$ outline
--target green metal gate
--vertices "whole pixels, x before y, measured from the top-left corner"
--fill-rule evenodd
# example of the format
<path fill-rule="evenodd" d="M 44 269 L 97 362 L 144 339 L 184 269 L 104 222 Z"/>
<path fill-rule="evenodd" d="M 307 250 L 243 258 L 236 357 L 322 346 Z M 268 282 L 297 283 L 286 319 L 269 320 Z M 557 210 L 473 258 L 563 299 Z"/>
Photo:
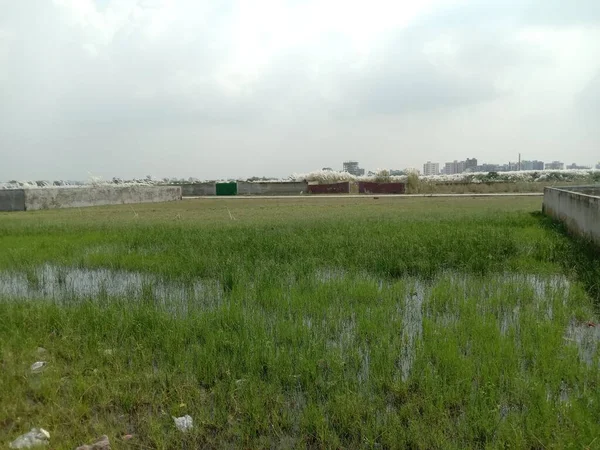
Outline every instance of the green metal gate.
<path fill-rule="evenodd" d="M 216 195 L 219 196 L 230 196 L 237 195 L 237 183 L 235 182 L 230 182 L 226 183 L 216 183 Z"/>

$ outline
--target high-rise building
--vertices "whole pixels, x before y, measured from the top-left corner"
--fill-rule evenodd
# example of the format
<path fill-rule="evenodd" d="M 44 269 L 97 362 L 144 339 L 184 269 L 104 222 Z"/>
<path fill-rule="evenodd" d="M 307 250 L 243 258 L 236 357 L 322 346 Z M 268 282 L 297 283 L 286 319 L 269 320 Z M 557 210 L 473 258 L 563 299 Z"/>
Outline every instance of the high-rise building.
<path fill-rule="evenodd" d="M 553 161 L 553 162 L 545 164 L 545 168 L 548 170 L 564 170 L 564 163 L 559 161 Z"/>
<path fill-rule="evenodd" d="M 352 174 L 356 176 L 360 176 L 364 175 L 365 171 L 365 170 L 360 168 L 359 165 L 360 164 L 356 161 L 347 161 L 343 163 L 343 171 Z"/>
<path fill-rule="evenodd" d="M 521 161 L 521 170 L 544 170 L 544 164 L 542 161 L 534 160 L 532 161 L 525 160 Z"/>
<path fill-rule="evenodd" d="M 425 176 L 434 175 L 438 175 L 439 173 L 439 163 L 433 163 L 429 161 L 427 161 L 423 166 L 423 173 Z"/>
<path fill-rule="evenodd" d="M 444 172 L 444 174 L 448 174 L 447 175 L 463 173 L 465 170 L 465 161 L 460 161 L 454 160 L 453 162 L 449 162 L 445 163 Z"/>
<path fill-rule="evenodd" d="M 595 168 L 600 170 L 600 162 L 598 162 L 595 167 Z"/>
<path fill-rule="evenodd" d="M 520 169 L 519 164 L 518 162 L 509 162 L 508 165 L 508 171 L 517 171 Z"/>
<path fill-rule="evenodd" d="M 465 171 L 470 172 L 474 172 L 477 170 L 478 162 L 476 158 L 467 158 L 465 162 Z"/>

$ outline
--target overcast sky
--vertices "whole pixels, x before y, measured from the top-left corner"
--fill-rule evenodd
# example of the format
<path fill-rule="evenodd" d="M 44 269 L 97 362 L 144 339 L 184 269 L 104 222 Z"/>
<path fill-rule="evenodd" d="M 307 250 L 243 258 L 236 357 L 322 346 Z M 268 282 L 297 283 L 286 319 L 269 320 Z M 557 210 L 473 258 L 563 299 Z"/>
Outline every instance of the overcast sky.
<path fill-rule="evenodd" d="M 282 176 L 328 167 L 340 169 L 344 160 L 357 159 L 365 169 L 421 167 L 426 160 L 441 162 L 476 156 L 480 162 L 503 163 L 519 158 L 591 164 L 600 160 L 600 0 L 419 0 L 220 0 L 0 0 L 0 179 L 86 179 L 91 175 L 106 177 L 196 177 L 204 179 L 258 176 Z"/>

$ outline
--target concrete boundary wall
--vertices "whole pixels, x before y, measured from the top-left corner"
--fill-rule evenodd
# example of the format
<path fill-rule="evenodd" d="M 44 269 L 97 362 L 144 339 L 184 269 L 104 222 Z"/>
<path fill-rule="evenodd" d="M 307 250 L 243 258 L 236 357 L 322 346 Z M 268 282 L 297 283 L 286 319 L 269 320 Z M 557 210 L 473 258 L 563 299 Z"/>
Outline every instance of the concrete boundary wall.
<path fill-rule="evenodd" d="M 596 195 L 589 195 L 582 192 L 596 192 L 597 187 L 589 186 L 591 187 L 580 187 L 565 189 L 546 187 L 544 191 L 543 209 L 543 213 L 551 217 L 564 223 L 569 232 L 578 235 L 585 237 L 590 239 L 600 246 L 600 196 Z"/>
<path fill-rule="evenodd" d="M 308 182 L 253 182 L 237 181 L 237 191 L 238 195 L 299 195 L 307 193 L 308 189 Z"/>
<path fill-rule="evenodd" d="M 11 206 L 9 201 L 0 200 L 0 207 L 4 210 L 17 210 L 26 211 L 78 207 L 98 206 L 103 205 L 126 204 L 173 201 L 181 199 L 181 187 L 177 186 L 96 186 L 94 187 L 70 187 L 31 189 L 5 190 L 0 191 L 0 199 L 7 199 L 11 194 L 6 193 L 12 191 L 12 195 L 17 198 L 16 206 L 11 209 L 4 209 L 6 205 Z M 18 200 L 22 194 L 22 203 Z"/>
<path fill-rule="evenodd" d="M 190 184 L 184 184 L 180 185 L 182 190 L 182 197 L 207 196 L 216 196 L 216 183 L 192 183 Z"/>
<path fill-rule="evenodd" d="M 24 189 L 0 189 L 0 211 L 25 211 L 25 200 Z"/>

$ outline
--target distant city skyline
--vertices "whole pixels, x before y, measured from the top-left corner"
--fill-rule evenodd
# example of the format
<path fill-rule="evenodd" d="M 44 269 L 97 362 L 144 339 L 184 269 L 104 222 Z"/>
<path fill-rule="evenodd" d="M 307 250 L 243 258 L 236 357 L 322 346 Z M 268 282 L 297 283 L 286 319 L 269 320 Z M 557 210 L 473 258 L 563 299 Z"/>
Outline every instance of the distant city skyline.
<path fill-rule="evenodd" d="M 521 160 L 498 164 L 492 163 L 488 163 L 478 164 L 477 158 L 467 158 L 464 160 L 456 160 L 443 163 L 443 165 L 437 162 L 428 161 L 424 163 L 422 173 L 425 175 L 448 174 L 456 174 L 468 172 L 518 171 L 537 170 L 591 169 L 595 168 L 600 170 L 600 161 L 595 165 L 581 165 L 574 162 L 568 165 L 561 161 L 553 161 L 545 162 L 541 160 Z"/>
<path fill-rule="evenodd" d="M 170 178 L 179 179 L 248 179 L 253 177 L 264 178 L 285 178 L 295 173 L 311 172 L 317 170 L 346 172 L 359 176 L 376 174 L 378 170 L 387 170 L 392 175 L 398 175 L 413 171 L 417 171 L 420 175 L 457 174 L 471 172 L 483 172 L 529 170 L 547 170 L 600 169 L 600 161 L 594 164 L 578 164 L 574 162 L 567 164 L 563 161 L 521 160 L 521 169 L 518 168 L 518 161 L 511 161 L 504 163 L 486 163 L 478 164 L 479 160 L 475 158 L 466 158 L 462 160 L 456 160 L 440 162 L 436 161 L 427 161 L 419 166 L 410 166 L 399 164 L 393 166 L 372 168 L 365 167 L 360 160 L 344 160 L 337 164 L 305 171 L 299 170 L 292 170 L 288 173 L 275 175 L 267 173 L 255 173 L 247 177 L 230 175 L 222 177 L 211 176 L 205 177 L 194 175 L 187 176 L 177 175 L 158 175 L 154 174 L 138 175 L 127 177 L 109 176 L 100 178 L 107 180 L 124 178 L 125 179 L 142 179 L 150 177 L 156 179 Z M 62 178 L 47 177 L 43 178 L 10 178 L 0 179 L 0 182 L 19 181 L 48 181 L 67 180 L 71 182 L 78 182 L 85 181 L 89 177 L 81 176 L 82 177 Z M 95 174 L 87 174 L 91 176 Z"/>
<path fill-rule="evenodd" d="M 478 158 L 473 157 L 462 160 L 442 161 L 433 161 L 429 160 L 423 163 L 417 170 L 422 174 L 431 173 L 446 173 L 445 168 L 454 166 L 450 173 L 456 173 L 482 171 L 493 171 L 493 167 L 499 168 L 505 171 L 528 170 L 539 170 L 600 169 L 600 160 L 592 164 L 579 164 L 576 162 L 567 163 L 561 160 L 548 161 L 535 159 L 531 160 L 526 159 L 496 163 L 493 162 L 478 164 Z M 372 169 L 361 169 L 364 165 L 362 161 L 356 160 L 350 160 L 342 162 L 342 168 L 329 167 L 325 167 L 321 170 L 334 170 L 358 174 L 367 170 L 372 173 L 376 170 L 388 170 L 395 171 L 414 170 L 415 167 L 399 165 L 391 167 L 384 167 Z"/>
<path fill-rule="evenodd" d="M 457 174 L 473 172 L 494 172 L 517 171 L 556 170 L 573 170 L 600 169 L 600 161 L 595 165 L 581 165 L 574 162 L 569 165 L 557 160 L 545 162 L 541 160 L 529 160 L 511 161 L 499 164 L 495 163 L 486 163 L 478 164 L 478 158 L 467 158 L 463 160 L 455 160 L 442 163 L 435 161 L 428 161 L 423 164 L 422 168 L 404 167 L 400 169 L 396 168 L 380 168 L 368 171 L 369 175 L 377 173 L 377 170 L 387 170 L 392 175 L 396 175 L 412 171 L 416 171 L 421 174 L 427 176 L 442 174 Z M 365 174 L 365 169 L 360 167 L 361 163 L 355 160 L 343 162 L 341 172 L 346 172 L 359 176 Z M 324 167 L 322 170 L 328 171 L 337 170 L 330 167 Z"/>

